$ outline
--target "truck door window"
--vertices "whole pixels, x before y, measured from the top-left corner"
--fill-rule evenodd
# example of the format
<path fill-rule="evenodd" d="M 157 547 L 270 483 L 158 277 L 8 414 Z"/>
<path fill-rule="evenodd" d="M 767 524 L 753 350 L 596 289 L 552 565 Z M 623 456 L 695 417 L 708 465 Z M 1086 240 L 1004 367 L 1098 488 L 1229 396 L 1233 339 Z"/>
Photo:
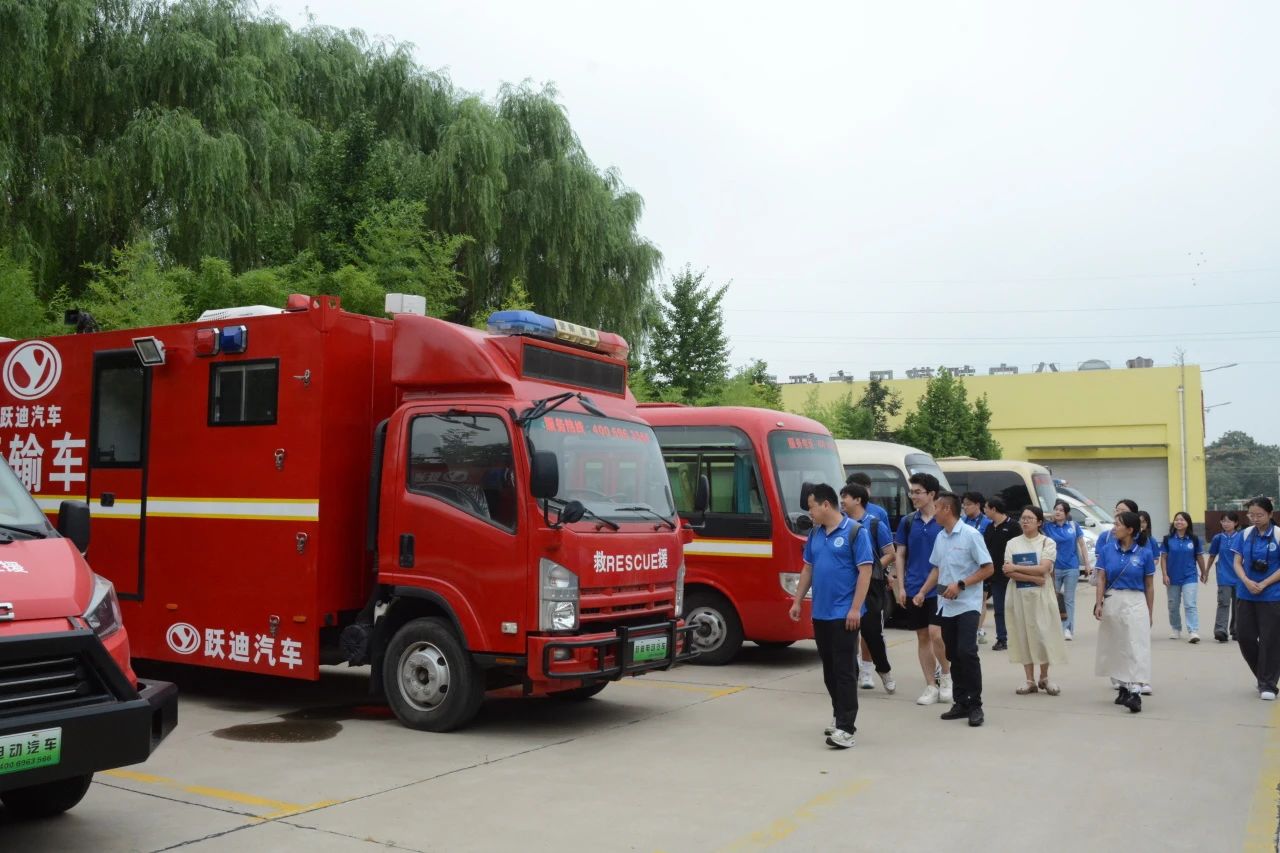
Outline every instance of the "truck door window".
<path fill-rule="evenodd" d="M 211 365 L 210 384 L 209 425 L 272 425 L 277 423 L 279 362 L 274 360 L 225 363 Z"/>
<path fill-rule="evenodd" d="M 95 389 L 93 423 L 93 464 L 100 466 L 113 466 L 132 467 L 141 465 L 146 396 L 146 373 L 134 352 L 126 352 L 99 355 L 95 361 Z"/>
<path fill-rule="evenodd" d="M 474 516 L 508 530 L 516 529 L 517 511 L 517 494 L 510 434 L 501 419 L 488 415 L 449 414 L 417 416 L 413 419 L 410 430 L 407 488 L 411 491 L 446 502 Z"/>

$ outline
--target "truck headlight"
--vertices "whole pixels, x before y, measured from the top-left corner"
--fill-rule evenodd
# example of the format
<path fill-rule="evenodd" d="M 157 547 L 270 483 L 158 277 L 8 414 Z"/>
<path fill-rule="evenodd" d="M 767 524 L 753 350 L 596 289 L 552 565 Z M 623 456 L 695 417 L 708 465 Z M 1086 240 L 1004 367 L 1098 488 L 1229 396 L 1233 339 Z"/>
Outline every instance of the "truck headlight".
<path fill-rule="evenodd" d="M 686 565 L 682 559 L 677 573 L 675 585 L 675 593 L 674 608 L 676 617 L 680 617 L 683 612 Z"/>
<path fill-rule="evenodd" d="M 579 622 L 579 582 L 577 576 L 567 568 L 543 557 L 539 562 L 540 600 L 539 629 L 545 631 L 568 631 L 577 629 Z"/>
<path fill-rule="evenodd" d="M 794 597 L 799 585 L 800 573 L 788 573 L 784 572 L 779 574 L 780 585 L 789 596 Z M 808 600 L 812 598 L 812 588 L 806 592 L 805 599 Z"/>
<path fill-rule="evenodd" d="M 90 603 L 83 617 L 89 625 L 101 639 L 105 639 L 120 630 L 122 626 L 122 618 L 118 600 L 113 584 L 105 578 L 95 574 L 94 588 Z"/>

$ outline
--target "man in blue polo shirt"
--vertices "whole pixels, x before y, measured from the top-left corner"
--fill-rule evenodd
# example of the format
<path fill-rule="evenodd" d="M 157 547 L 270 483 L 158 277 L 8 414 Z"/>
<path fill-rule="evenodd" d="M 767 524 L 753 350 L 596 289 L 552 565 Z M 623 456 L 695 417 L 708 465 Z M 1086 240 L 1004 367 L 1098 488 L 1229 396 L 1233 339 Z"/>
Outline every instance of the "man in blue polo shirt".
<path fill-rule="evenodd" d="M 982 683 L 977 638 L 977 630 L 982 602 L 982 582 L 994 572 L 992 559 L 981 535 L 971 526 L 961 523 L 961 501 L 953 492 L 941 492 L 936 499 L 936 518 L 943 528 L 936 538 L 930 558 L 932 569 L 921 593 L 917 593 L 917 602 L 923 601 L 924 592 L 936 587 L 940 592 L 938 603 L 946 655 L 951 662 L 954 681 L 954 705 L 940 716 L 944 720 L 967 718 L 970 727 L 980 727 L 984 721 L 981 693 Z"/>
<path fill-rule="evenodd" d="M 859 631 L 874 559 L 869 536 L 857 523 L 842 513 L 834 488 L 827 484 L 817 484 L 809 496 L 809 513 L 815 525 L 804 546 L 803 567 L 790 612 L 791 619 L 799 621 L 802 602 L 811 585 L 813 590 L 812 615 L 814 635 L 823 667 L 824 681 L 832 703 L 834 723 L 824 732 L 828 746 L 845 749 L 853 746 L 858 708 L 857 661 Z"/>
<path fill-rule="evenodd" d="M 909 496 L 916 510 L 902 518 L 895 535 L 896 552 L 895 590 L 906 627 L 916 632 L 919 662 L 927 686 L 916 702 L 920 705 L 932 705 L 940 701 L 951 702 L 953 698 L 950 663 L 947 659 L 941 633 L 936 602 L 936 590 L 927 590 L 918 605 L 915 600 L 924 586 L 932 567 L 929 561 L 935 540 L 942 528 L 935 518 L 934 501 L 941 487 L 935 477 L 926 473 L 916 473 L 909 480 Z"/>

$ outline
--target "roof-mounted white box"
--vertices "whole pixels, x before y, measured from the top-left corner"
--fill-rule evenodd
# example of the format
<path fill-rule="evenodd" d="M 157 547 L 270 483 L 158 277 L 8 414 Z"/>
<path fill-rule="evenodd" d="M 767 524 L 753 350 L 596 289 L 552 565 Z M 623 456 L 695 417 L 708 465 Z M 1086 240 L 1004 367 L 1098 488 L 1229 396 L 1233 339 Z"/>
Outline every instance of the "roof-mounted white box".
<path fill-rule="evenodd" d="M 426 301 L 424 296 L 418 295 L 395 293 L 388 293 L 385 298 L 385 312 L 389 314 L 415 314 L 421 316 L 426 316 Z"/>

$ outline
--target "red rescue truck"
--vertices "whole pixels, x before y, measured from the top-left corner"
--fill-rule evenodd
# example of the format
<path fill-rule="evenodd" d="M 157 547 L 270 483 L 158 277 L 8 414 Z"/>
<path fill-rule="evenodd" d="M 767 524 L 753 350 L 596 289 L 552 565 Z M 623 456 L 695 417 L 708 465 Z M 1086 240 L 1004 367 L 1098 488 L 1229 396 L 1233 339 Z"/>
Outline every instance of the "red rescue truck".
<path fill-rule="evenodd" d="M 626 343 L 620 337 L 526 312 L 498 312 L 485 332 L 427 317 L 420 298 L 392 295 L 386 320 L 345 312 L 334 297 L 296 295 L 285 309 L 257 306 L 213 312 L 190 324 L 1 344 L 0 433 L 10 464 L 47 511 L 69 496 L 86 497 L 91 508 L 96 570 L 115 583 L 138 657 L 315 680 L 322 664 L 372 665 L 373 686 L 407 727 L 446 732 L 471 720 L 488 689 L 518 686 L 527 694 L 586 699 L 620 677 L 668 667 L 691 656 L 680 614 L 683 576 L 682 539 L 657 443 L 627 388 Z"/>
<path fill-rule="evenodd" d="M 144 761 L 177 723 L 177 692 L 171 683 L 138 681 L 130 665 L 129 639 L 122 624 L 120 607 L 111 583 L 92 572 L 80 553 L 87 547 L 90 523 L 87 505 L 69 500 L 61 505 L 56 530 L 7 465 L 0 463 L 0 799 L 9 815 L 43 817 L 61 813 L 78 803 L 87 791 L 94 772 Z"/>
<path fill-rule="evenodd" d="M 800 500 L 804 483 L 828 483 L 838 490 L 846 479 L 830 432 L 816 421 L 788 413 L 748 407 L 696 407 L 659 403 L 641 405 L 643 417 L 653 426 L 661 445 L 673 494 L 681 515 L 694 525 L 695 537 L 685 548 L 687 567 L 685 613 L 687 624 L 695 629 L 696 662 L 715 665 L 732 661 L 745 638 L 763 646 L 782 647 L 813 636 L 807 602 L 801 620 L 793 623 L 788 614 L 802 565 L 802 549 L 811 522 Z M 709 481 L 709 506 L 704 514 L 695 503 L 696 486 L 702 476 Z"/>

